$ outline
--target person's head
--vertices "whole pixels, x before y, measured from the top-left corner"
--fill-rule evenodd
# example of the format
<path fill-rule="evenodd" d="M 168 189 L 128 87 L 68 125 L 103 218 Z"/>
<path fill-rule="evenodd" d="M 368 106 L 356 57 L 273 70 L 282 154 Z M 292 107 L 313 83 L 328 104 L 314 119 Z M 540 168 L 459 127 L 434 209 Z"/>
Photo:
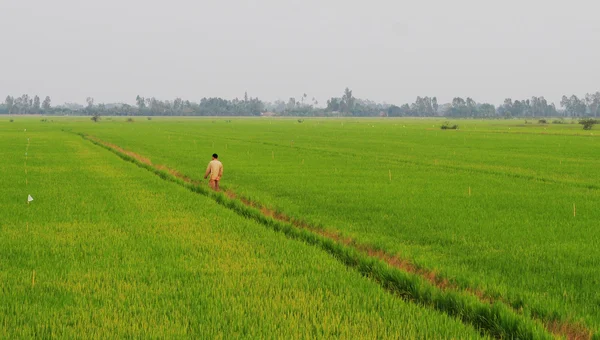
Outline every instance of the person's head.
<path fill-rule="evenodd" d="M 212 159 L 218 159 L 218 156 L 215 152 L 212 156 Z"/>

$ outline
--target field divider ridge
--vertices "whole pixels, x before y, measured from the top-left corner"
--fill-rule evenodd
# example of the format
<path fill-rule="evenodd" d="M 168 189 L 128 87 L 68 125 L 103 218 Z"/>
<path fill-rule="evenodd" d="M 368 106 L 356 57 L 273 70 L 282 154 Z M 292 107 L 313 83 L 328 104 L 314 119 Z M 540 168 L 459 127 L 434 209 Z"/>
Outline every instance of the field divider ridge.
<path fill-rule="evenodd" d="M 448 280 L 437 276 L 434 272 L 419 268 L 407 261 L 380 249 L 376 249 L 335 232 L 291 218 L 280 212 L 271 210 L 258 203 L 239 197 L 231 191 L 216 192 L 196 181 L 167 166 L 153 164 L 150 159 L 93 136 L 82 133 L 76 133 L 84 139 L 113 153 L 119 157 L 151 172 L 163 179 L 180 185 L 194 192 L 210 198 L 219 204 L 246 218 L 251 219 L 273 230 L 284 233 L 288 237 L 316 246 L 332 255 L 341 262 L 357 271 L 378 284 L 389 292 L 406 300 L 443 312 L 477 328 L 484 334 L 499 338 L 549 339 L 555 337 L 564 337 L 570 339 L 590 339 L 599 336 L 581 324 L 560 320 L 545 320 L 511 307 L 509 302 L 487 296 L 483 292 L 472 289 L 462 289 Z"/>

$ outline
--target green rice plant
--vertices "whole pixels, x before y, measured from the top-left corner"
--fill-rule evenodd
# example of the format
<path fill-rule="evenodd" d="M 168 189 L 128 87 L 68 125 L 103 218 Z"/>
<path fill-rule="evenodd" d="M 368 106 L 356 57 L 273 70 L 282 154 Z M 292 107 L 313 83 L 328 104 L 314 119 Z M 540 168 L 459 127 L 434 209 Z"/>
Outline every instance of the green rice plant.
<path fill-rule="evenodd" d="M 384 288 L 409 300 L 437 309 L 471 324 L 495 337 L 526 338 L 550 338 L 541 325 L 515 313 L 503 304 L 496 303 L 490 307 L 487 303 L 481 301 L 471 295 L 454 292 L 445 292 L 428 283 L 421 278 L 389 267 L 381 262 L 325 237 L 294 227 L 288 223 L 283 223 L 266 216 L 259 211 L 243 204 L 239 200 L 229 199 L 221 192 L 214 192 L 204 187 L 187 183 L 180 178 L 174 176 L 147 163 L 142 162 L 93 138 L 92 142 L 113 152 L 125 160 L 131 162 L 156 174 L 162 179 L 182 185 L 194 192 L 202 194 L 212 198 L 218 203 L 236 212 L 243 217 L 250 218 L 276 231 L 282 232 L 291 238 L 298 239 L 320 247 L 333 255 L 348 266 L 355 267 L 364 275 L 380 283 Z"/>
<path fill-rule="evenodd" d="M 481 338 L 481 330 L 430 308 L 398 299 L 373 282 L 298 236 L 294 239 L 272 229 L 289 227 L 272 220 L 273 228 L 236 214 L 245 207 L 225 196 L 190 184 L 163 170 L 158 170 L 125 154 L 120 158 L 68 131 L 72 120 L 60 122 L 60 127 L 23 119 L 26 130 L 0 125 L 0 185 L 3 189 L 0 204 L 0 338 L 71 338 L 75 337 L 202 338 L 232 337 L 267 338 Z M 76 125 L 84 122 L 85 118 L 72 118 Z M 23 163 L 25 147 L 28 151 L 27 164 Z M 205 195 L 197 195 L 189 189 L 203 191 Z M 36 199 L 26 204 L 28 193 Z M 156 171 L 156 177 L 146 170 Z"/>
<path fill-rule="evenodd" d="M 597 284 L 591 278 L 600 276 L 597 220 L 600 220 L 597 170 L 600 166 L 600 147 L 598 137 L 569 124 L 543 126 L 519 124 L 515 121 L 462 121 L 458 133 L 445 134 L 436 129 L 443 120 L 307 119 L 302 125 L 291 119 L 238 119 L 235 124 L 207 124 L 211 120 L 199 119 L 167 119 L 156 124 L 131 129 L 124 125 L 107 126 L 65 121 L 64 125 L 90 134 L 152 159 L 153 163 L 166 165 L 197 181 L 212 152 L 218 152 L 226 168 L 222 186 L 238 195 L 299 220 L 351 238 L 362 244 L 394 254 L 466 291 L 481 291 L 485 298 L 501 301 L 523 315 L 551 324 L 556 321 L 597 331 L 600 327 L 600 312 L 597 308 Z"/>

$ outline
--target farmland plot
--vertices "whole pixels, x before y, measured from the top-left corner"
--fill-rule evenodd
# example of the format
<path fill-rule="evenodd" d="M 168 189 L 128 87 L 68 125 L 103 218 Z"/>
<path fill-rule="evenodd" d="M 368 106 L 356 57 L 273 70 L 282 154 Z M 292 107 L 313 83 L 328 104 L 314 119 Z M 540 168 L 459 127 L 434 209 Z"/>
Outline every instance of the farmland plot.
<path fill-rule="evenodd" d="M 243 218 L 209 198 L 163 180 L 74 134 L 60 130 L 70 122 L 48 124 L 18 119 L 14 124 L 0 119 L 0 183 L 2 188 L 0 223 L 0 338 L 45 337 L 208 337 L 257 337 L 478 338 L 482 334 L 470 326 L 435 310 L 404 301 L 317 248 L 268 229 L 256 222 Z M 28 194 L 34 199 L 28 204 Z"/>
<path fill-rule="evenodd" d="M 464 121 L 459 131 L 441 131 L 437 120 L 306 120 L 303 124 L 292 120 L 268 120 L 168 119 L 129 123 L 116 119 L 99 124 L 64 122 L 66 128 L 92 135 L 176 169 L 193 180 L 200 180 L 208 155 L 218 152 L 226 167 L 224 187 L 240 196 L 360 243 L 402 258 L 463 290 L 480 292 L 484 298 L 499 301 L 550 326 L 567 324 L 588 334 L 600 328 L 600 294 L 597 288 L 600 281 L 600 233 L 598 229 L 600 197 L 597 180 L 600 167 L 600 142 L 593 132 L 583 132 L 578 125 L 536 125 L 507 122 Z"/>

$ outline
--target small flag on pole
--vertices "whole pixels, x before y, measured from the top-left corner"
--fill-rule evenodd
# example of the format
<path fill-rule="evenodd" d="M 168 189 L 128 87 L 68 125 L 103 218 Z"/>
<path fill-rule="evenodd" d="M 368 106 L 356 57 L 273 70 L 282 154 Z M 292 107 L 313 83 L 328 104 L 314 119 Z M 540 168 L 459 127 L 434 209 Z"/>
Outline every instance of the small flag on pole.
<path fill-rule="evenodd" d="M 28 201 L 28 203 L 34 200 L 32 196 L 30 195 L 28 195 L 27 203 Z"/>

